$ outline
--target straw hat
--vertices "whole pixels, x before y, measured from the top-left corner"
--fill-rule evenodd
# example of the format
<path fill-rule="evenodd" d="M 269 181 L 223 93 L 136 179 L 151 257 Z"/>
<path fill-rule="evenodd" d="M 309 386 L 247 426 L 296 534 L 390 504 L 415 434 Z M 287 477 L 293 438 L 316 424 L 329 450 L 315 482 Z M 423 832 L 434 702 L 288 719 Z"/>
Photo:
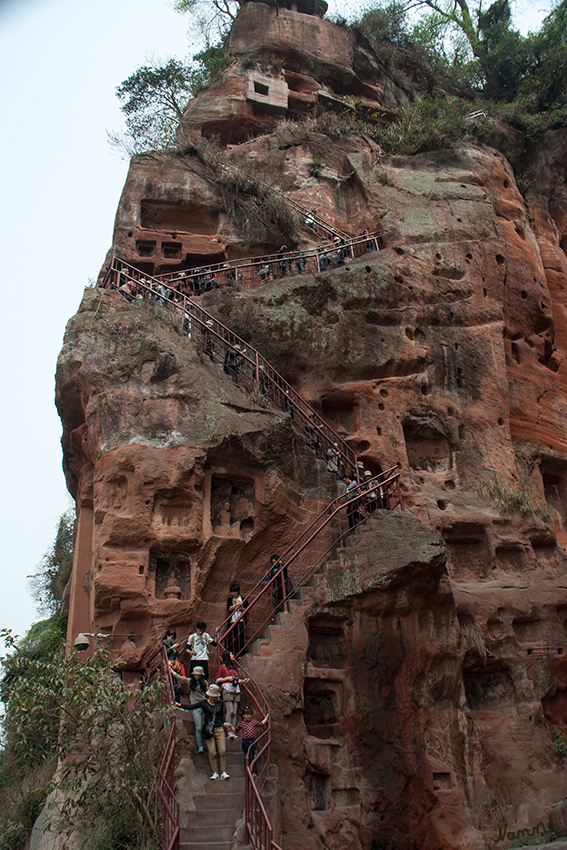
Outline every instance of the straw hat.
<path fill-rule="evenodd" d="M 220 697 L 221 695 L 221 690 L 219 686 L 215 684 L 211 684 L 208 688 L 206 692 L 206 696 L 215 697 Z"/>
<path fill-rule="evenodd" d="M 192 673 L 195 674 L 195 673 L 199 674 L 204 675 L 204 668 L 200 666 L 196 666 L 193 670 Z"/>

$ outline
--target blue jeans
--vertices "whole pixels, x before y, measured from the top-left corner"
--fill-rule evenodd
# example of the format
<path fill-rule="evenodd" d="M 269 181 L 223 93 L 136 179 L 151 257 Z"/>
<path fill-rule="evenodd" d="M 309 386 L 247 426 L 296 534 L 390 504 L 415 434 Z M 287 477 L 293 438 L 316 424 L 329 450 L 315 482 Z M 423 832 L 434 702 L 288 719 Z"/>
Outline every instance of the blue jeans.
<path fill-rule="evenodd" d="M 244 756 L 246 762 L 247 753 L 248 755 L 250 765 L 256 756 L 257 748 L 255 739 L 242 739 L 242 749 Z"/>
<path fill-rule="evenodd" d="M 199 709 L 194 709 L 192 713 L 195 726 L 196 743 L 198 748 L 203 747 L 203 739 L 202 735 L 203 723 L 203 713 L 202 709 L 198 708 Z"/>

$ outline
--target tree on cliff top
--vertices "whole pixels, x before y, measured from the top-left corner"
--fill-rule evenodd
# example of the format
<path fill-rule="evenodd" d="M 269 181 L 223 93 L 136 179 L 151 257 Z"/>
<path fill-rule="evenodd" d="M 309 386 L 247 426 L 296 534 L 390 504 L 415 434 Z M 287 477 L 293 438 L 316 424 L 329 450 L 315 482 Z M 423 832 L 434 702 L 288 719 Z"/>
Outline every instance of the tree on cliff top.
<path fill-rule="evenodd" d="M 396 0 L 366 10 L 357 25 L 371 40 L 386 41 L 406 47 L 414 47 L 424 52 L 434 65 L 457 69 L 470 81 L 475 79 L 474 70 L 469 66 L 475 62 L 479 68 L 476 78 L 482 85 L 485 94 L 494 99 L 512 99 L 529 68 L 527 41 L 513 29 L 509 0 L 497 0 L 484 12 L 480 1 L 474 6 L 466 0 Z M 431 10 L 411 24 L 409 12 L 415 9 Z"/>
<path fill-rule="evenodd" d="M 171 57 L 161 65 L 156 60 L 139 68 L 116 89 L 117 98 L 122 102 L 121 110 L 126 117 L 126 134 L 108 133 L 111 145 L 129 156 L 149 151 L 162 150 L 175 141 L 177 128 L 188 100 L 194 96 L 220 74 L 231 60 L 222 42 L 210 45 L 194 56 L 192 62 L 185 63 Z"/>
<path fill-rule="evenodd" d="M 203 35 L 208 45 L 212 40 L 225 39 L 239 11 L 245 0 L 206 0 L 175 0 L 174 8 L 181 13 L 188 13 L 192 15 L 194 24 L 198 32 Z"/>
<path fill-rule="evenodd" d="M 149 150 L 160 150 L 175 140 L 175 133 L 187 101 L 192 95 L 193 72 L 189 65 L 171 57 L 163 64 L 154 61 L 139 68 L 116 88 L 116 95 L 122 104 L 121 110 L 125 116 L 126 134 L 108 134 L 112 145 L 130 156 Z"/>

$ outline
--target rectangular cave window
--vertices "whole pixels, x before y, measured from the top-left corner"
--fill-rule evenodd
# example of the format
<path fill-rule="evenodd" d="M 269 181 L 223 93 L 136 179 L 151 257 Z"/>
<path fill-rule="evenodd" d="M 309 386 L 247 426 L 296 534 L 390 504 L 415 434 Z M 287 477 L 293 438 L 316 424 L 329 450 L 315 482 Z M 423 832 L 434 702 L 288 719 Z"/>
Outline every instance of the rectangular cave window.
<path fill-rule="evenodd" d="M 310 735 L 320 738 L 329 738 L 339 733 L 339 721 L 342 711 L 343 698 L 342 693 L 342 682 L 323 679 L 306 678 L 304 685 L 304 720 Z"/>
<path fill-rule="evenodd" d="M 324 774 L 312 773 L 310 777 L 310 785 L 311 807 L 312 811 L 324 811 L 328 809 L 329 805 L 328 801 L 329 795 L 329 776 Z"/>
<path fill-rule="evenodd" d="M 349 807 L 358 806 L 360 802 L 360 793 L 358 788 L 348 788 L 346 789 L 334 789 L 332 793 L 335 807 Z"/>
<path fill-rule="evenodd" d="M 450 773 L 433 773 L 433 786 L 434 790 L 451 790 L 453 786 L 452 783 L 452 778 Z"/>
<path fill-rule="evenodd" d="M 175 243 L 161 243 L 162 255 L 167 259 L 181 259 L 181 244 Z"/>
<path fill-rule="evenodd" d="M 343 629 L 339 628 L 310 626 L 309 637 L 309 644 L 307 658 L 309 662 L 315 666 L 338 668 L 343 667 L 347 661 L 347 650 L 345 634 Z"/>
<path fill-rule="evenodd" d="M 135 243 L 138 256 L 145 257 L 149 257 L 153 255 L 156 246 L 156 242 L 143 242 L 139 241 Z"/>
<path fill-rule="evenodd" d="M 268 97 L 269 91 L 269 86 L 261 83 L 257 81 L 254 81 L 254 89 L 255 93 L 263 95 Z"/>

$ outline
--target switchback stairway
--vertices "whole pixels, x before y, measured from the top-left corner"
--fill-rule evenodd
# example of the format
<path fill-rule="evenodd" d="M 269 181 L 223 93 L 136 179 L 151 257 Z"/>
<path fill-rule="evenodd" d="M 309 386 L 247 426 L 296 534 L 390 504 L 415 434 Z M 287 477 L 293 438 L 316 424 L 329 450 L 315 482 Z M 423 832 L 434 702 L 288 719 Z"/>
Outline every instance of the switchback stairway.
<path fill-rule="evenodd" d="M 315 455 L 326 462 L 328 470 L 340 477 L 347 475 L 360 481 L 360 473 L 355 452 L 271 365 L 261 354 L 186 295 L 177 300 L 178 292 L 161 284 L 153 278 L 147 278 L 138 270 L 121 260 L 114 258 L 103 282 L 103 287 L 121 290 L 128 295 L 127 300 L 146 299 L 159 308 L 177 313 L 180 328 L 192 341 L 201 346 L 211 361 L 221 367 L 234 382 L 249 392 L 257 392 L 261 400 L 288 414 L 296 430 L 302 433 Z M 125 287 L 130 287 L 130 293 L 126 292 Z"/>
<path fill-rule="evenodd" d="M 297 609 L 310 604 L 319 572 L 324 571 L 330 562 L 342 562 L 347 555 L 349 536 L 376 511 L 402 507 L 398 469 L 394 468 L 371 479 L 364 489 L 358 487 L 334 500 L 281 556 L 278 569 L 257 583 L 245 597 L 247 619 L 244 649 L 252 654 L 261 654 L 263 646 L 270 642 L 273 628 L 286 628 L 283 620 L 294 617 Z M 178 772 L 178 786 L 182 787 L 175 800 L 178 810 L 180 802 L 184 813 L 177 823 L 177 844 L 164 842 L 165 850 L 230 850 L 238 820 L 244 807 L 244 841 L 248 841 L 253 850 L 281 850 L 272 837 L 272 827 L 260 794 L 270 778 L 271 750 L 271 720 L 258 739 L 258 754 L 254 762 L 244 764 L 238 741 L 227 741 L 227 757 L 230 779 L 211 782 L 207 755 L 197 753 L 192 734 L 192 716 L 185 712 L 178 712 L 185 736 L 190 738 L 193 752 L 192 768 L 202 779 L 202 792 L 191 793 L 191 808 L 190 812 L 183 797 L 183 759 Z M 269 706 L 258 684 L 252 677 L 249 683 L 241 685 L 249 705 L 254 706 L 256 717 L 269 716 Z M 231 646 L 231 640 L 236 624 L 227 619 L 222 627 L 224 633 L 219 641 L 219 652 Z M 166 657 L 162 651 L 162 666 L 172 695 L 172 684 Z M 183 818 L 188 822 L 179 828 Z M 280 586 L 282 593 L 273 593 Z"/>
<path fill-rule="evenodd" d="M 160 309 L 177 311 L 181 328 L 237 384 L 250 392 L 258 392 L 265 401 L 288 414 L 294 427 L 303 434 L 307 444 L 337 478 L 346 475 L 356 480 L 356 485 L 329 505 L 280 557 L 277 568 L 258 581 L 245 597 L 247 619 L 244 645 L 240 653 L 263 635 L 263 631 L 293 597 L 297 595 L 338 548 L 344 547 L 347 536 L 377 510 L 403 507 L 397 466 L 366 482 L 360 483 L 360 470 L 355 452 L 301 397 L 257 351 L 192 300 L 154 279 L 144 277 L 140 271 L 121 260 L 114 258 L 102 284 L 108 288 L 129 290 L 130 301 L 139 297 L 150 300 Z M 207 786 L 203 795 L 193 794 L 194 816 L 191 826 L 180 828 L 179 801 L 175 794 L 175 759 L 176 723 L 172 724 L 159 775 L 158 789 L 162 803 L 163 850 L 230 850 L 235 824 L 233 818 L 241 805 L 244 790 L 244 836 L 254 850 L 282 850 L 273 839 L 273 830 L 260 794 L 268 781 L 271 761 L 271 725 L 270 721 L 258 739 L 258 754 L 252 764 L 238 765 L 233 743 L 228 747 L 235 780 L 216 780 L 214 792 Z M 252 679 L 243 689 L 260 718 L 269 713 L 269 706 L 258 684 Z M 219 643 L 219 651 L 231 646 L 236 624 L 227 620 L 223 625 L 224 633 Z M 172 702 L 173 688 L 167 658 L 163 650 L 160 663 Z M 221 824 L 217 812 L 229 810 L 233 813 Z M 208 771 L 208 762 L 203 755 L 202 775 Z"/>

